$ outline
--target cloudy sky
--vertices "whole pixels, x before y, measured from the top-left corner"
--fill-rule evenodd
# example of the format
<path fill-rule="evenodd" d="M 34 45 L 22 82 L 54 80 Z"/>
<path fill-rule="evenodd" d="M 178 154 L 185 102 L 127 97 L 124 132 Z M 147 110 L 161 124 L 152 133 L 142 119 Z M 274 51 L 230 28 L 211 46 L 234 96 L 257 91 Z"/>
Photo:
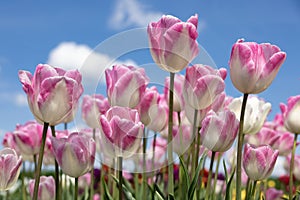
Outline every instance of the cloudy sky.
<path fill-rule="evenodd" d="M 279 102 L 285 102 L 289 96 L 300 94 L 300 64 L 299 60 L 300 32 L 300 2 L 295 0 L 282 1 L 278 0 L 228 1 L 198 1 L 188 0 L 182 1 L 140 0 L 109 0 L 81 2 L 65 1 L 38 2 L 13 0 L 0 2 L 0 108 L 1 112 L 0 129 L 2 134 L 6 131 L 14 129 L 17 123 L 23 123 L 34 118 L 27 106 L 27 101 L 17 76 L 18 70 L 23 69 L 33 72 L 38 63 L 48 63 L 69 69 L 76 67 L 82 71 L 86 93 L 100 92 L 104 93 L 105 88 L 103 78 L 104 69 L 115 63 L 125 63 L 145 67 L 147 73 L 153 83 L 162 84 L 165 74 L 154 65 L 149 53 L 145 28 L 150 21 L 156 21 L 164 14 L 171 14 L 185 21 L 196 12 L 199 16 L 199 34 L 198 41 L 202 47 L 199 57 L 194 61 L 227 68 L 232 45 L 238 38 L 243 38 L 247 41 L 268 42 L 278 45 L 282 50 L 287 52 L 287 59 L 273 83 L 265 92 L 259 95 L 268 101 L 272 103 L 272 112 L 268 118 L 272 118 L 279 110 Z M 232 85 L 228 76 L 226 82 L 226 93 L 237 98 L 240 94 Z"/>

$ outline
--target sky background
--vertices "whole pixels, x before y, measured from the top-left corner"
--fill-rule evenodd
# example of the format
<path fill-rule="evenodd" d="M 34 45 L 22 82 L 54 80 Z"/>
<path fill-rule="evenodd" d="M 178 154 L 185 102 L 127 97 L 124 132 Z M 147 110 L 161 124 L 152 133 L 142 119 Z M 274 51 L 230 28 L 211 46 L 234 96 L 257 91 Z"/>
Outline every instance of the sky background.
<path fill-rule="evenodd" d="M 268 89 L 259 96 L 272 103 L 272 111 L 269 116 L 271 120 L 279 110 L 279 103 L 287 101 L 288 97 L 300 94 L 300 65 L 299 61 L 300 31 L 300 1 L 294 0 L 282 1 L 278 0 L 226 1 L 202 1 L 188 0 L 182 1 L 140 0 L 114 0 L 92 1 L 53 1 L 49 2 L 27 1 L 13 1 L 1 1 L 0 6 L 0 109 L 1 113 L 0 122 L 0 135 L 15 128 L 16 123 L 23 123 L 34 118 L 27 105 L 26 97 L 18 78 L 18 70 L 23 69 L 34 72 L 36 65 L 40 63 L 48 63 L 67 68 L 74 67 L 81 68 L 87 95 L 97 91 L 105 94 L 105 87 L 101 79 L 99 85 L 97 81 L 103 72 L 105 67 L 110 66 L 113 62 L 134 64 L 145 68 L 148 75 L 153 83 L 163 83 L 164 77 L 167 73 L 162 72 L 158 67 L 154 65 L 147 47 L 147 37 L 145 28 L 150 21 L 156 21 L 164 14 L 171 14 L 185 21 L 192 15 L 197 13 L 199 17 L 199 33 L 198 42 L 203 48 L 195 62 L 202 62 L 215 63 L 215 67 L 224 67 L 228 69 L 228 62 L 232 45 L 240 38 L 245 38 L 246 41 L 269 42 L 278 46 L 287 53 L 287 58 L 274 81 Z M 242 94 L 233 87 L 228 74 L 226 81 L 226 91 L 228 95 L 238 97 Z M 94 48 L 94 54 L 90 53 Z"/>

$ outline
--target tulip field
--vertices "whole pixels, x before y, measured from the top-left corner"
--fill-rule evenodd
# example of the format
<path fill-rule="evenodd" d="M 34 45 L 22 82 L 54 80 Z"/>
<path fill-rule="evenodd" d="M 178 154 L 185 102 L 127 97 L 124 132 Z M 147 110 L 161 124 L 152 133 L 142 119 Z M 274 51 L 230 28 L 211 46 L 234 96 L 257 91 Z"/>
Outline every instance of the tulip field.
<path fill-rule="evenodd" d="M 238 199 L 255 200 L 300 199 L 300 157 L 296 151 L 300 129 L 300 95 L 287 97 L 287 103 L 280 104 L 280 111 L 271 122 L 267 117 L 271 110 L 272 104 L 259 97 L 261 93 L 271 87 L 273 79 L 280 74 L 279 70 L 284 63 L 287 55 L 276 44 L 251 42 L 237 38 L 237 42 L 232 45 L 231 54 L 228 58 L 229 68 L 214 68 L 202 63 L 191 64 L 194 58 L 201 53 L 198 42 L 198 15 L 194 14 L 186 22 L 170 15 L 163 15 L 159 21 L 149 23 L 147 30 L 150 54 L 157 67 L 169 73 L 165 80 L 163 92 L 151 84 L 144 68 L 122 64 L 117 64 L 105 70 L 106 93 L 83 95 L 82 75 L 78 69 L 66 70 L 60 67 L 47 64 L 38 64 L 34 72 L 20 69 L 18 74 L 20 85 L 27 96 L 28 106 L 35 120 L 16 125 L 15 129 L 6 133 L 2 142 L 3 147 L 0 151 L 0 199 L 62 200 L 66 199 L 83 200 L 117 199 L 188 200 L 225 200 Z M 75 131 L 67 128 L 74 119 L 79 110 L 86 127 Z M 225 93 L 225 79 L 230 79 L 233 85 L 242 97 L 234 98 Z M 285 176 L 274 176 L 273 171 L 279 156 L 284 158 Z M 59 129 L 61 123 L 65 129 Z"/>

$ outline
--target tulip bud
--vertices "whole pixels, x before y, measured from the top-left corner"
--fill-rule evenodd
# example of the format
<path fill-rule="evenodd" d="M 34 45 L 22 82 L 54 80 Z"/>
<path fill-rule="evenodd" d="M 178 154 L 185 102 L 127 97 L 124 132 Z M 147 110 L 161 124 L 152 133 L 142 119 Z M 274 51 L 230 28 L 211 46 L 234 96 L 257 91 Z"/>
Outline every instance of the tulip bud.
<path fill-rule="evenodd" d="M 282 112 L 284 123 L 285 128 L 290 132 L 296 134 L 300 134 L 300 126 L 299 122 L 300 116 L 300 95 L 296 96 L 294 96 L 289 98 L 288 100 L 288 104 L 286 105 L 282 103 L 281 102 L 280 107 Z"/>
<path fill-rule="evenodd" d="M 38 190 L 38 200 L 54 200 L 55 198 L 55 181 L 53 177 L 51 176 L 41 176 Z M 32 198 L 33 196 L 35 180 L 31 180 L 29 183 L 29 191 Z"/>

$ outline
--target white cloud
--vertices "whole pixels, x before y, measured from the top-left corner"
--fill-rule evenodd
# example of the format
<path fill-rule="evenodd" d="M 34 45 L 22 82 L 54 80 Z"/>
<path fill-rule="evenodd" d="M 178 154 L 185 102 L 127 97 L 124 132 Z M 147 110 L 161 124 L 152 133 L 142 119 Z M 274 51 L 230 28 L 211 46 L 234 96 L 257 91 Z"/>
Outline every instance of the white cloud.
<path fill-rule="evenodd" d="M 122 29 L 131 26 L 146 27 L 150 21 L 158 21 L 161 16 L 164 15 L 160 12 L 156 11 L 152 11 L 148 9 L 137 0 L 117 0 L 115 8 L 111 17 L 111 21 L 110 19 L 109 24 L 113 29 Z"/>
<path fill-rule="evenodd" d="M 105 69 L 109 68 L 115 64 L 119 64 L 136 65 L 135 61 L 129 60 L 123 60 L 125 61 L 118 60 L 108 55 L 96 52 L 88 46 L 83 44 L 78 44 L 74 42 L 63 42 L 50 51 L 47 63 L 51 65 L 63 68 L 67 70 L 74 69 L 78 69 L 82 73 L 83 79 L 83 83 L 87 85 L 96 85 L 100 79 L 102 82 L 104 79 L 104 73 Z"/>
<path fill-rule="evenodd" d="M 15 99 L 14 97 L 15 103 L 18 107 L 19 106 L 28 106 L 28 103 L 26 94 L 22 93 L 18 93 L 16 94 L 15 95 Z"/>

